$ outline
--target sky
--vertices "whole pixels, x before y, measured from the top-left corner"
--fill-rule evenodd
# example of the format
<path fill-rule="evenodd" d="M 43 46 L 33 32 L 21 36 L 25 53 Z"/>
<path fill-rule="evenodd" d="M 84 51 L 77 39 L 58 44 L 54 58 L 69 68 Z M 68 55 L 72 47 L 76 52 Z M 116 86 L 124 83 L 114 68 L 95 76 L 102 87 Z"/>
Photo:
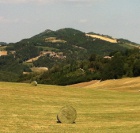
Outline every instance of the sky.
<path fill-rule="evenodd" d="M 0 42 L 6 42 L 8 43 L 13 42 L 17 42 L 25 38 L 29 38 L 46 30 L 46 29 L 57 30 L 63 28 L 73 28 L 85 32 L 93 32 L 97 33 L 111 36 L 115 38 L 123 38 L 140 44 L 140 0 L 0 0 Z"/>

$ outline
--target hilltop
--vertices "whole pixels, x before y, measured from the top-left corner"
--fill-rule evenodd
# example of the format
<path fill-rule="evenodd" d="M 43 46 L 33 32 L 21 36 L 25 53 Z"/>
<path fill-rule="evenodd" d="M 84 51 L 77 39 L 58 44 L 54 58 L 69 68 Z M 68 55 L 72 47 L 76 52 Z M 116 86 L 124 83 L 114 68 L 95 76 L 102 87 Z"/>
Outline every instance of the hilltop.
<path fill-rule="evenodd" d="M 24 39 L 16 43 L 11 43 L 7 45 L 1 45 L 0 48 L 1 52 L 0 53 L 0 61 L 1 67 L 0 74 L 0 80 L 29 82 L 31 80 L 38 80 L 39 83 L 57 84 L 65 85 L 88 80 L 97 79 L 101 79 L 103 76 L 103 79 L 114 78 L 120 78 L 123 76 L 139 76 L 139 45 L 128 40 L 122 39 L 117 39 L 113 37 L 106 35 L 99 34 L 92 32 L 86 33 L 75 29 L 69 28 L 64 28 L 54 31 L 48 29 L 43 32 L 36 35 L 30 38 Z M 116 59 L 114 58 L 114 63 L 119 61 L 124 62 L 125 68 L 119 70 L 118 74 L 113 73 L 111 76 L 103 73 L 108 73 L 107 67 L 110 69 L 115 67 L 113 62 L 109 68 L 107 65 L 113 61 L 109 60 L 113 57 L 117 57 L 117 55 L 124 58 Z M 43 72 L 40 68 L 44 68 Z M 39 71 L 41 73 L 36 75 Z M 28 75 L 22 75 L 24 74 L 30 74 Z M 135 66 L 136 72 L 134 69 Z M 131 62 L 128 60 L 132 60 Z"/>
<path fill-rule="evenodd" d="M 75 29 L 69 28 L 63 28 L 65 29 L 60 29 L 56 31 L 48 30 L 47 30 L 32 37 L 27 39 L 24 39 L 16 43 L 11 43 L 5 46 L 3 50 L 11 51 L 15 51 L 16 52 L 16 56 L 20 56 L 21 61 L 26 61 L 32 58 L 34 58 L 38 56 L 42 53 L 46 51 L 53 52 L 57 53 L 55 54 L 61 53 L 61 55 L 66 57 L 69 61 L 72 58 L 80 59 L 84 59 L 88 56 L 94 53 L 95 54 L 104 55 L 102 56 L 108 55 L 111 53 L 109 52 L 118 51 L 123 51 L 127 49 L 131 49 L 135 47 L 139 47 L 139 45 L 128 40 L 122 39 L 118 39 L 105 35 L 94 33 L 93 32 L 87 33 Z M 54 62 L 56 62 L 55 59 Z"/>

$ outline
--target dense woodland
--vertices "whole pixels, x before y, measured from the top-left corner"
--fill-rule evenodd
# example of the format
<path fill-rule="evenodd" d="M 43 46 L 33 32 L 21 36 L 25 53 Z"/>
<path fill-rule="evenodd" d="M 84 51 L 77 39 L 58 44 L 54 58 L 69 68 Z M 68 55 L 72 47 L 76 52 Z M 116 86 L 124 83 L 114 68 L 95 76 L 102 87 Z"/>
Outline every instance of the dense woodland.
<path fill-rule="evenodd" d="M 140 54 L 138 49 L 134 49 L 136 50 L 128 50 L 124 52 L 117 52 L 117 51 L 110 54 L 112 57 L 111 59 L 105 59 L 101 56 L 93 54 L 87 60 L 79 61 L 72 62 L 66 65 L 60 64 L 62 65 L 56 65 L 52 67 L 49 71 L 44 73 L 40 75 L 36 75 L 34 74 L 28 75 L 21 77 L 21 80 L 31 80 L 29 79 L 35 80 L 39 83 L 48 84 L 52 84 L 65 85 L 77 83 L 87 81 L 94 80 L 98 80 L 117 79 L 125 77 L 135 77 L 140 76 Z"/>
<path fill-rule="evenodd" d="M 118 39 L 118 43 L 114 44 L 109 42 L 98 39 L 94 39 L 85 35 L 85 33 L 74 29 L 69 28 L 67 29 L 62 29 L 55 31 L 47 30 L 31 38 L 22 40 L 20 42 L 8 44 L 2 44 L 7 46 L 3 48 L 8 51 L 8 56 L 0 56 L 0 81 L 30 82 L 36 80 L 38 83 L 49 84 L 65 85 L 77 83 L 85 81 L 96 80 L 116 79 L 126 77 L 133 77 L 140 76 L 140 50 L 132 45 L 138 45 L 127 40 L 122 39 Z M 29 64 L 25 62 L 32 58 L 39 56 L 42 51 L 52 51 L 57 54 L 61 54 L 67 58 L 59 58 L 53 57 L 47 54 L 39 57 L 39 59 Z M 46 67 L 50 69 L 46 72 L 42 73 L 38 73 L 32 72 L 31 67 Z M 50 37 L 54 37 L 57 39 L 65 41 L 60 42 L 49 42 L 45 40 Z M 23 75 L 23 72 L 30 72 L 30 74 Z M 104 58 L 107 54 L 109 58 Z M 15 51 L 13 55 L 11 51 Z"/>

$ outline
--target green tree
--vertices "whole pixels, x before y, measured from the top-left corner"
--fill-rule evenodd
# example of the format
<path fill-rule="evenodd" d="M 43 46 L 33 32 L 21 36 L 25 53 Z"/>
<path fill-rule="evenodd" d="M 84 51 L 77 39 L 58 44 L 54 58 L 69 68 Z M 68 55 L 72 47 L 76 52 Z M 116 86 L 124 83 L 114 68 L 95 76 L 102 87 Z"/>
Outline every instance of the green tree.
<path fill-rule="evenodd" d="M 140 59 L 138 60 L 136 60 L 133 67 L 133 72 L 134 76 L 140 76 Z"/>
<path fill-rule="evenodd" d="M 102 76 L 103 76 L 103 79 L 114 79 L 112 78 L 116 79 L 121 78 L 124 74 L 124 62 L 123 57 L 117 54 L 117 55 L 112 58 L 110 62 L 106 65 L 105 64 L 105 68 L 104 68 Z"/>

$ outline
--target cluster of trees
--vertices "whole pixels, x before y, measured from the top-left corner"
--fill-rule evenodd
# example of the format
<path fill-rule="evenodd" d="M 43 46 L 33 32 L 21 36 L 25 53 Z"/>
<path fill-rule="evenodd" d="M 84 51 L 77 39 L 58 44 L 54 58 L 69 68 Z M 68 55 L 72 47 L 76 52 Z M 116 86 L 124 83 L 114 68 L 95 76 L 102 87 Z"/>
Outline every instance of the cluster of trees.
<path fill-rule="evenodd" d="M 90 67 L 94 68 L 94 69 L 100 73 L 100 79 L 104 80 L 109 79 L 116 79 L 124 77 L 133 77 L 140 76 L 140 50 L 138 49 L 134 49 L 132 50 L 127 50 L 124 52 L 117 51 L 115 52 L 110 53 L 110 55 L 108 55 L 112 58 L 102 58 L 102 60 L 99 56 L 99 58 L 94 55 L 93 54 L 90 58 Z"/>
<path fill-rule="evenodd" d="M 116 79 L 124 77 L 133 77 L 140 76 L 140 53 L 138 49 L 134 49 L 136 50 L 127 50 L 127 51 L 123 53 L 119 52 L 115 52 L 117 53 L 113 54 L 113 57 L 109 62 L 105 63 L 102 75 L 103 80 L 104 79 Z"/>
<path fill-rule="evenodd" d="M 16 58 L 12 55 L 7 55 L 9 56 L 1 56 L 0 59 L 0 81 L 18 81 L 20 76 L 21 74 L 22 76 L 23 71 L 31 71 L 30 68 L 22 63 L 21 63 L 17 60 L 14 59 Z"/>
<path fill-rule="evenodd" d="M 15 59 L 14 55 L 5 56 L 1 56 L 0 59 L 0 80 L 3 81 L 24 81 L 28 82 L 34 80 L 36 80 L 38 83 L 49 84 L 65 85 L 77 83 L 87 81 L 98 79 L 98 80 L 115 79 L 121 78 L 124 77 L 133 77 L 140 76 L 140 51 L 139 49 L 136 49 L 132 50 L 127 50 L 123 52 L 118 51 L 110 53 L 110 55 L 108 55 L 112 58 L 103 58 L 103 56 L 99 55 L 93 54 L 88 58 L 84 60 L 69 60 L 59 63 L 52 64 L 52 65 L 49 70 L 49 71 L 39 74 L 33 73 L 27 75 L 23 75 L 23 71 L 30 72 L 30 68 L 19 60 L 15 60 Z"/>
<path fill-rule="evenodd" d="M 16 60 L 20 60 L 22 62 L 37 56 L 39 55 L 41 50 L 33 45 L 33 43 L 26 42 L 22 41 L 24 42 L 20 42 L 13 44 L 9 44 L 7 48 L 6 46 L 6 50 L 9 51 L 15 51 L 15 54 L 14 55 Z"/>
<path fill-rule="evenodd" d="M 133 50 L 128 50 L 124 52 L 114 52 L 110 54 L 110 59 L 103 58 L 103 56 L 95 55 L 97 54 L 92 54 L 87 60 L 71 62 L 67 63 L 66 65 L 62 64 L 56 65 L 52 67 L 49 71 L 39 75 L 31 74 L 33 75 L 27 75 L 23 77 L 21 77 L 21 80 L 30 80 L 30 79 L 39 81 L 37 83 L 50 84 L 65 85 L 77 83 L 87 81 L 98 79 L 98 80 L 117 79 L 124 77 L 133 77 L 140 76 L 140 55 L 139 53 L 140 51 L 137 49 Z"/>

